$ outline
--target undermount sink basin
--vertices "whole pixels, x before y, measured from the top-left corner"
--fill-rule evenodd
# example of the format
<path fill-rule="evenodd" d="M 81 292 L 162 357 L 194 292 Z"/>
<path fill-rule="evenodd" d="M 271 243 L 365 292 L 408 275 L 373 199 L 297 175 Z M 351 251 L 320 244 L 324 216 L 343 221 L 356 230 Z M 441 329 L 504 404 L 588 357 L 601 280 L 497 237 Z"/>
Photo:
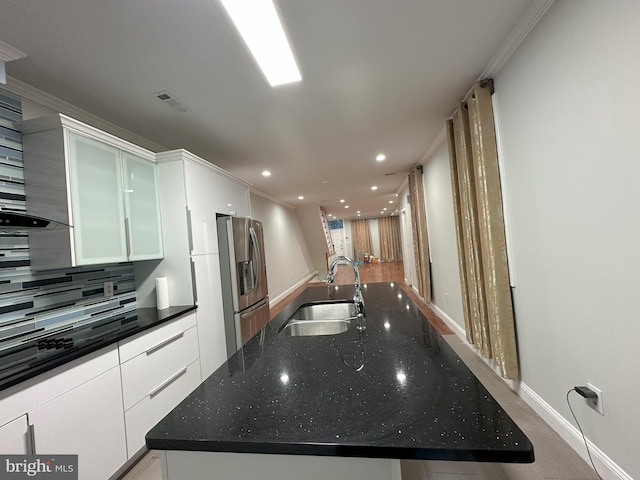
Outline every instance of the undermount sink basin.
<path fill-rule="evenodd" d="M 299 307 L 284 325 L 280 331 L 281 334 L 292 336 L 306 336 L 333 335 L 343 333 L 350 329 L 352 320 L 356 319 L 356 307 L 354 303 L 341 302 L 339 303 L 325 303 L 305 304 Z"/>

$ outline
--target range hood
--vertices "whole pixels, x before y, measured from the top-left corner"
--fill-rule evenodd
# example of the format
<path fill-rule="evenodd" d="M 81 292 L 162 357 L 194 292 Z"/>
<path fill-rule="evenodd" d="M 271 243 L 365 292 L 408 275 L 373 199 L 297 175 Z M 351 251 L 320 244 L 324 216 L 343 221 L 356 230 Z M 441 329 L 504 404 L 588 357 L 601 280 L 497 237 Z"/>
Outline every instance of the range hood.
<path fill-rule="evenodd" d="M 0 210 L 0 234 L 26 234 L 34 230 L 54 230 L 72 227 L 63 223 L 48 219 L 31 215 L 21 212 L 11 212 L 4 210 Z"/>

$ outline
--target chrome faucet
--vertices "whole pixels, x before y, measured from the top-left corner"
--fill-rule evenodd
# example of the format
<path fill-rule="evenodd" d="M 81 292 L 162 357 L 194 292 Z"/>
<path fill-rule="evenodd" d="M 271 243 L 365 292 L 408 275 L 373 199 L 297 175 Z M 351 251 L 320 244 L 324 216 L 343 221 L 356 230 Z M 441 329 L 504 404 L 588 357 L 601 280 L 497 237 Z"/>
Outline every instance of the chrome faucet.
<path fill-rule="evenodd" d="M 364 324 L 364 300 L 362 295 L 359 271 L 356 263 L 348 257 L 344 256 L 337 256 L 330 265 L 328 272 L 326 281 L 327 285 L 331 285 L 333 283 L 336 265 L 341 262 L 349 264 L 353 268 L 355 277 L 354 285 L 355 289 L 354 302 L 356 306 L 357 322 L 357 328 L 359 331 L 363 331 L 367 328 Z"/>

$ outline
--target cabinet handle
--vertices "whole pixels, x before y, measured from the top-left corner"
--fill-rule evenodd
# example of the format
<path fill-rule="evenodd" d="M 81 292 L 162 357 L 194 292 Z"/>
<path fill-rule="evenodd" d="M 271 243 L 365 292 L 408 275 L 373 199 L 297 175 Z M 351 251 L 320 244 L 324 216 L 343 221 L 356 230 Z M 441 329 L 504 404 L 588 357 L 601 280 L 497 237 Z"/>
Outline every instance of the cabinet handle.
<path fill-rule="evenodd" d="M 190 254 L 193 250 L 193 246 L 192 225 L 192 221 L 191 212 L 189 208 L 187 207 L 186 209 L 187 221 L 188 245 Z"/>
<path fill-rule="evenodd" d="M 35 425 L 29 423 L 28 428 L 29 446 L 30 450 L 30 454 L 34 455 L 36 454 L 35 433 Z"/>
<path fill-rule="evenodd" d="M 131 253 L 130 229 L 129 224 L 129 219 L 125 217 L 125 229 L 126 243 L 127 257 L 130 257 Z"/>
<path fill-rule="evenodd" d="M 179 371 L 149 393 L 149 397 L 152 398 L 155 396 L 172 383 L 187 372 L 187 367 L 185 366 Z"/>
<path fill-rule="evenodd" d="M 148 355 L 149 355 L 164 347 L 169 344 L 178 339 L 184 336 L 184 331 L 181 331 L 151 347 L 144 352 Z"/>
<path fill-rule="evenodd" d="M 195 269 L 195 264 L 193 260 L 191 260 L 191 267 L 192 287 L 193 299 L 193 303 L 196 304 L 198 303 L 197 284 L 197 279 Z"/>

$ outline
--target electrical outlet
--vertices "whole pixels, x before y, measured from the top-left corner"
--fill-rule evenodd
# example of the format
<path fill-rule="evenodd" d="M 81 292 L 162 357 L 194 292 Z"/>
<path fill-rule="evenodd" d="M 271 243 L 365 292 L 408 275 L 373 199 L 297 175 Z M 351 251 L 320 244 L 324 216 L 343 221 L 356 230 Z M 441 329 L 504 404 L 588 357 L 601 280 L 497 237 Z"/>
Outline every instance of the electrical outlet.
<path fill-rule="evenodd" d="M 114 293 L 114 286 L 112 281 L 108 282 L 104 282 L 104 296 L 105 298 L 109 298 L 113 297 Z"/>
<path fill-rule="evenodd" d="M 597 398 L 591 399 L 587 399 L 588 405 L 602 415 L 604 415 L 603 394 L 601 390 L 593 385 L 588 383 L 587 385 L 591 390 L 597 394 Z"/>

